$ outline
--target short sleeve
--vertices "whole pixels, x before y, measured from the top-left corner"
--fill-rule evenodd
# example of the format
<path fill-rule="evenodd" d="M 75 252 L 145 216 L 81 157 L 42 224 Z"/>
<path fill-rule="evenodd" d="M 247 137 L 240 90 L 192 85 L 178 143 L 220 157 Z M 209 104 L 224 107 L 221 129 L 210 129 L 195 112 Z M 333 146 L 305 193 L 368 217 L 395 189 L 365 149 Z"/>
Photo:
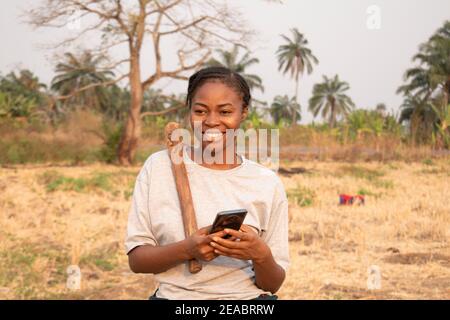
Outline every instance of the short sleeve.
<path fill-rule="evenodd" d="M 263 233 L 262 238 L 270 248 L 275 260 L 286 272 L 290 264 L 288 234 L 288 202 L 284 188 L 280 180 L 275 191 L 274 198 L 267 231 Z"/>
<path fill-rule="evenodd" d="M 151 224 L 151 216 L 148 203 L 150 186 L 151 170 L 151 162 L 147 161 L 138 176 L 136 180 L 131 203 L 131 207 L 129 213 L 126 238 L 125 243 L 125 248 L 127 254 L 136 247 L 142 245 L 158 245 L 157 241 L 152 231 Z"/>

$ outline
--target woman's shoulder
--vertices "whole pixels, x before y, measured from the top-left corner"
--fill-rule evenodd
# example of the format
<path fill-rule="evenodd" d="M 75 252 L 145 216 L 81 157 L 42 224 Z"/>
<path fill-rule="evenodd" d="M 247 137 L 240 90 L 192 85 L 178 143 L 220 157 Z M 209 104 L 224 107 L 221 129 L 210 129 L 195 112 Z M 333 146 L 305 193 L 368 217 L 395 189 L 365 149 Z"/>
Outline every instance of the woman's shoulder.
<path fill-rule="evenodd" d="M 266 166 L 262 164 L 252 160 L 246 158 L 245 160 L 248 168 L 253 172 L 259 175 L 264 176 L 270 177 L 274 179 L 278 179 L 278 176 L 276 172 L 277 171 L 272 168 L 266 167 Z"/>
<path fill-rule="evenodd" d="M 164 168 L 170 168 L 170 161 L 167 148 L 153 153 L 148 157 L 144 163 L 138 176 L 138 179 L 144 180 L 148 180 L 153 172 L 160 173 L 164 171 Z"/>
<path fill-rule="evenodd" d="M 149 156 L 145 162 L 144 166 L 149 166 L 163 164 L 168 164 L 170 160 L 169 158 L 168 149 L 162 149 L 164 150 L 157 151 L 153 153 Z"/>
<path fill-rule="evenodd" d="M 257 179 L 260 179 L 265 181 L 262 183 L 266 183 L 270 182 L 273 185 L 278 187 L 283 185 L 282 181 L 277 173 L 276 167 L 268 167 L 262 164 L 252 160 L 248 159 L 246 159 L 247 169 L 250 175 L 254 176 L 256 180 Z"/>

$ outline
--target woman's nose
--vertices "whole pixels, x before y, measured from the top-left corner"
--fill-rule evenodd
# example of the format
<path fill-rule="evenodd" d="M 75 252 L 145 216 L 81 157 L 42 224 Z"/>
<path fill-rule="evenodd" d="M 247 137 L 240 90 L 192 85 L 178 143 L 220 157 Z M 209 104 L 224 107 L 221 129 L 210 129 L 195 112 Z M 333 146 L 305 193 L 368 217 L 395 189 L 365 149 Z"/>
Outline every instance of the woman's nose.
<path fill-rule="evenodd" d="M 207 116 L 205 121 L 205 125 L 207 125 L 209 127 L 214 127 L 219 125 L 220 123 L 219 118 L 215 112 L 209 112 Z"/>

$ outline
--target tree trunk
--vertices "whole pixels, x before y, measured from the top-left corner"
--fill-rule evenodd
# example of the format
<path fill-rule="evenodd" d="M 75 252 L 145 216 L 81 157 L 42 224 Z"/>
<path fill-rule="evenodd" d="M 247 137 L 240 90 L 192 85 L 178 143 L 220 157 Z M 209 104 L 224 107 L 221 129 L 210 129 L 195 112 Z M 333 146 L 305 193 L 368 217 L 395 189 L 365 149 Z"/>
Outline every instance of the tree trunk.
<path fill-rule="evenodd" d="M 299 86 L 298 75 L 297 75 L 295 83 L 295 94 L 294 98 L 295 102 L 298 102 L 298 88 Z M 297 114 L 294 109 L 294 113 L 292 119 L 292 126 L 295 126 L 297 123 Z"/>
<path fill-rule="evenodd" d="M 118 160 L 121 165 L 131 165 L 136 154 L 141 128 L 141 122 L 140 115 L 143 98 L 143 94 L 140 71 L 140 61 L 138 53 L 132 53 L 130 61 L 130 74 L 129 76 L 130 80 L 131 102 L 126 122 L 124 127 L 119 145 L 118 154 Z"/>
<path fill-rule="evenodd" d="M 331 102 L 331 109 L 330 120 L 329 122 L 330 128 L 334 128 L 335 127 L 336 115 L 336 108 L 334 98 Z"/>

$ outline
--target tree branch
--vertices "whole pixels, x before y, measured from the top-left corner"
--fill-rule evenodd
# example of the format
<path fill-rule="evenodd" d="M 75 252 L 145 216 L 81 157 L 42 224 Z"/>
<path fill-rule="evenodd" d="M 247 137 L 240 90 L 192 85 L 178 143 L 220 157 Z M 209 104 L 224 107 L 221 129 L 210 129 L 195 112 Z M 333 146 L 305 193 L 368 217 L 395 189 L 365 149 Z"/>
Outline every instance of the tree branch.
<path fill-rule="evenodd" d="M 122 76 L 116 79 L 109 81 L 91 84 L 78 89 L 73 90 L 70 94 L 62 96 L 57 96 L 53 98 L 56 100 L 65 100 L 70 98 L 84 91 L 101 86 L 108 86 L 117 83 L 127 77 L 129 76 L 127 75 L 122 75 Z"/>
<path fill-rule="evenodd" d="M 142 89 L 144 90 L 146 89 L 152 84 L 158 80 L 164 77 L 169 77 L 175 79 L 183 80 L 187 80 L 189 78 L 186 76 L 184 76 L 180 74 L 180 73 L 194 69 L 202 65 L 207 59 L 210 55 L 212 50 L 208 49 L 206 53 L 196 62 L 190 65 L 186 66 L 182 66 L 179 68 L 175 70 L 171 71 L 161 71 L 159 74 L 155 73 L 146 79 L 142 84 Z"/>
<path fill-rule="evenodd" d="M 147 116 L 156 116 L 163 115 L 169 113 L 174 112 L 181 109 L 186 107 L 185 105 L 181 105 L 179 106 L 178 106 L 166 109 L 161 111 L 149 112 L 144 112 L 140 114 L 140 118 L 142 119 Z"/>

